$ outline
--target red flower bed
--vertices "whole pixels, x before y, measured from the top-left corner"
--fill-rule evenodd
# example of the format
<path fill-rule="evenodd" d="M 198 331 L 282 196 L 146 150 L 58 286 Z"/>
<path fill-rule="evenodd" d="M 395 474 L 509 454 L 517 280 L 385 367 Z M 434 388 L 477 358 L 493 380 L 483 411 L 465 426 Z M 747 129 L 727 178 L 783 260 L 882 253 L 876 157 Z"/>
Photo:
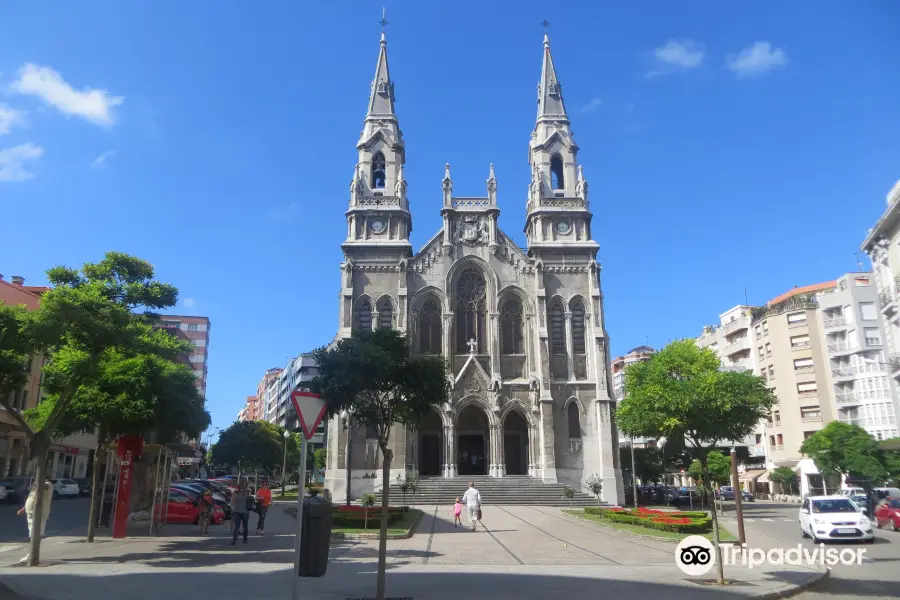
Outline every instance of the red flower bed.
<path fill-rule="evenodd" d="M 370 514 L 374 511 L 380 511 L 382 506 L 375 506 L 368 508 L 356 505 L 347 506 L 345 505 L 335 506 L 333 510 L 338 512 L 355 513 L 363 514 L 367 510 Z M 401 507 L 389 507 L 389 512 L 401 511 Z"/>
<path fill-rule="evenodd" d="M 691 523 L 691 519 L 687 518 L 656 517 L 654 517 L 650 521 L 661 523 L 673 524 L 686 525 Z"/>

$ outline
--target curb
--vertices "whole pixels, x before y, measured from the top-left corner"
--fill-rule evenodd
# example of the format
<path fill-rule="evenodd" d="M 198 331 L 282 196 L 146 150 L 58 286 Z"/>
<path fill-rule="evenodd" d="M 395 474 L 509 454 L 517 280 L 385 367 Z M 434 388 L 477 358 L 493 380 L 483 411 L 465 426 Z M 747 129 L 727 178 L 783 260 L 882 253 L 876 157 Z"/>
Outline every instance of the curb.
<path fill-rule="evenodd" d="M 809 589 L 811 587 L 826 579 L 830 578 L 831 569 L 826 566 L 824 571 L 819 571 L 805 582 L 780 590 L 776 590 L 759 595 L 751 596 L 756 600 L 772 600 L 791 597 Z"/>

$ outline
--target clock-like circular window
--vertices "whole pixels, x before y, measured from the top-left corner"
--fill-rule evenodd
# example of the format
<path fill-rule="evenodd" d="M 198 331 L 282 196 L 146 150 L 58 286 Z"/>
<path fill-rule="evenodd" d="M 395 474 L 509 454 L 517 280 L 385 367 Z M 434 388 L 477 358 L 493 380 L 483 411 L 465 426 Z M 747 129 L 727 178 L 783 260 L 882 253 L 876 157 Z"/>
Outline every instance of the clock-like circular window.
<path fill-rule="evenodd" d="M 384 221 L 379 219 L 377 219 L 370 222 L 370 228 L 373 233 L 379 234 L 384 232 L 386 228 L 386 225 Z"/>
<path fill-rule="evenodd" d="M 569 222 L 564 220 L 559 220 L 561 221 L 557 221 L 556 226 L 558 233 L 562 234 L 566 234 L 570 233 L 571 229 Z"/>

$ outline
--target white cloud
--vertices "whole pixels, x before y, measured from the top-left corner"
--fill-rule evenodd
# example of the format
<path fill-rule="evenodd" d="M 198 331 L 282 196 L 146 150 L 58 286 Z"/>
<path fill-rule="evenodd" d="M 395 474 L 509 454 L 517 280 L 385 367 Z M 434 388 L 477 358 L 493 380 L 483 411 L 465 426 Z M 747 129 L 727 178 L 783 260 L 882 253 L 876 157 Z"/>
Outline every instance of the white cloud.
<path fill-rule="evenodd" d="M 742 77 L 747 76 L 761 75 L 773 69 L 786 66 L 788 62 L 785 52 L 779 48 L 773 49 L 770 43 L 766 41 L 760 41 L 742 50 L 736 55 L 728 55 L 727 60 L 727 68 Z"/>
<path fill-rule="evenodd" d="M 67 115 L 74 115 L 101 126 L 111 126 L 114 122 L 113 107 L 123 103 L 124 98 L 119 96 L 110 96 L 107 91 L 87 88 L 83 91 L 78 91 L 65 81 L 59 73 L 48 67 L 43 67 L 28 63 L 19 70 L 19 79 L 12 84 L 12 90 L 22 94 L 37 96 Z"/>
<path fill-rule="evenodd" d="M 195 299 L 193 298 L 185 298 L 183 301 L 183 306 L 186 308 L 191 308 L 195 307 L 196 303 Z"/>
<path fill-rule="evenodd" d="M 690 40 L 671 40 L 663 46 L 657 48 L 652 52 L 657 66 L 648 75 L 653 76 L 676 70 L 690 70 L 701 65 L 705 57 L 705 51 L 702 45 Z"/>
<path fill-rule="evenodd" d="M 14 126 L 23 126 L 27 125 L 25 118 L 25 112 L 11 108 L 4 103 L 0 103 L 0 135 L 8 135 Z"/>
<path fill-rule="evenodd" d="M 29 142 L 18 146 L 4 149 L 0 149 L 0 182 L 16 182 L 31 179 L 35 175 L 26 169 L 27 163 L 30 161 L 36 160 L 43 155 L 44 149 Z"/>
<path fill-rule="evenodd" d="M 115 151 L 110 150 L 102 153 L 94 159 L 91 163 L 91 168 L 99 168 L 104 167 L 107 160 L 108 159 L 115 155 Z"/>
<path fill-rule="evenodd" d="M 593 97 L 595 98 L 590 99 L 587 103 L 580 108 L 580 113 L 585 114 L 590 114 L 596 112 L 602 105 L 602 99 L 598 97 Z"/>

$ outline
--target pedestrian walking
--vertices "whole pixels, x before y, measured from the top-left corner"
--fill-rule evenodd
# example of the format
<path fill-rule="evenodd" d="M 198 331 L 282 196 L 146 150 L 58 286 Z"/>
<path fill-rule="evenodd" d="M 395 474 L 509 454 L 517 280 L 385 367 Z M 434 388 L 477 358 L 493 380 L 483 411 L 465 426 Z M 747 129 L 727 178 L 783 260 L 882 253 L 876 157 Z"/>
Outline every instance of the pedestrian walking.
<path fill-rule="evenodd" d="M 234 522 L 232 533 L 232 545 L 236 544 L 239 534 L 242 534 L 245 545 L 248 539 L 249 516 L 251 499 L 248 493 L 246 484 L 242 483 L 232 499 L 232 518 Z"/>
<path fill-rule="evenodd" d="M 201 535 L 207 535 L 209 526 L 211 520 L 214 507 L 214 501 L 211 490 L 206 489 L 200 497 L 199 500 L 199 513 L 198 522 Z"/>
<path fill-rule="evenodd" d="M 453 508 L 454 522 L 454 527 L 461 526 L 461 514 L 463 506 L 462 503 L 461 498 L 457 497 Z"/>
<path fill-rule="evenodd" d="M 476 531 L 477 521 L 481 520 L 481 511 L 482 499 L 480 493 L 475 487 L 474 482 L 469 482 L 469 488 L 465 493 L 462 500 L 466 505 L 468 512 L 469 519 L 471 530 Z"/>
<path fill-rule="evenodd" d="M 258 535 L 263 535 L 264 531 L 266 515 L 272 501 L 272 495 L 267 482 L 263 482 L 256 495 L 256 506 L 258 515 L 258 519 L 256 531 Z"/>
<path fill-rule="evenodd" d="M 53 496 L 53 487 L 48 477 L 43 484 L 43 499 L 42 512 L 39 517 L 36 513 L 36 507 L 38 490 L 40 486 L 35 481 L 23 507 L 18 510 L 17 515 L 26 515 L 28 529 L 29 539 L 33 536 L 35 524 L 39 526 L 39 535 L 42 537 L 46 536 L 46 527 L 50 512 L 51 504 Z M 21 559 L 19 564 L 23 565 L 27 564 L 30 558 L 30 553 Z"/>

